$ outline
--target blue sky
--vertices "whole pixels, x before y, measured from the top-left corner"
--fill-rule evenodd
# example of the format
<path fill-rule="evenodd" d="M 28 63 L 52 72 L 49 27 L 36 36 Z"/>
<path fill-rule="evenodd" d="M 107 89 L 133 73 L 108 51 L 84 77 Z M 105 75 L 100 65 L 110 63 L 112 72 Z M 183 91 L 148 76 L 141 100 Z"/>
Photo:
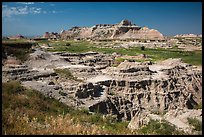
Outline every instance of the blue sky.
<path fill-rule="evenodd" d="M 30 36 L 43 35 L 45 31 L 52 32 L 59 32 L 64 29 L 67 30 L 74 26 L 85 26 L 90 27 L 96 24 L 115 24 L 120 22 L 121 20 L 126 19 L 139 26 L 146 26 L 150 28 L 156 29 L 165 35 L 171 35 L 191 33 L 196 34 L 202 34 L 202 2 L 2 2 L 2 35 L 5 36 L 20 34 L 26 36 Z"/>

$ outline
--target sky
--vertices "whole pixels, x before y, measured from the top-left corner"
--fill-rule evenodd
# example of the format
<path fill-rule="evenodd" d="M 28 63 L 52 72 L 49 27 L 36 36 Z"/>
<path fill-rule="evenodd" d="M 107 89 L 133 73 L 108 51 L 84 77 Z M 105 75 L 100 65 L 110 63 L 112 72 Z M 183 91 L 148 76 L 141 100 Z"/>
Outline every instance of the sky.
<path fill-rule="evenodd" d="M 124 19 L 129 19 L 132 23 L 142 27 L 146 26 L 151 29 L 155 29 L 162 33 L 163 35 L 168 36 L 173 36 L 177 34 L 202 34 L 202 2 L 2 2 L 2 36 L 8 36 L 20 34 L 24 36 L 42 36 L 46 32 L 58 32 L 58 33 L 62 30 L 66 30 L 70 29 L 75 26 L 84 27 L 89 27 L 93 26 L 97 24 L 113 24 L 120 23 Z"/>

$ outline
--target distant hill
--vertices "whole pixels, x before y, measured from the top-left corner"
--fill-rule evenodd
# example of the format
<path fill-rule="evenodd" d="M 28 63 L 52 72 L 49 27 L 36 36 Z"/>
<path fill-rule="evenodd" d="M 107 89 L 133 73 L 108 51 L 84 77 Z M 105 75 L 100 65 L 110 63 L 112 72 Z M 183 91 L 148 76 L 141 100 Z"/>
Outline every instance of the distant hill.
<path fill-rule="evenodd" d="M 123 20 L 118 24 L 113 24 L 115 25 L 109 24 L 101 24 L 95 25 L 91 27 L 72 27 L 71 29 L 67 30 L 63 30 L 59 33 L 50 32 L 52 33 L 46 32 L 43 36 L 44 38 L 63 39 L 108 39 L 146 39 L 159 40 L 163 40 L 164 38 L 163 34 L 161 34 L 158 30 L 152 29 L 150 29 L 146 27 L 141 27 L 131 23 L 129 20 Z"/>

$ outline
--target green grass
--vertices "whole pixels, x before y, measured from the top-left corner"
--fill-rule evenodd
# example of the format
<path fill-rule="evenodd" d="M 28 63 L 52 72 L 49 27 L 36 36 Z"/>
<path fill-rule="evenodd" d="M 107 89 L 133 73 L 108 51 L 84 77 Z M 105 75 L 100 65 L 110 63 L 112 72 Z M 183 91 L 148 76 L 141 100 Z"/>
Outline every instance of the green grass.
<path fill-rule="evenodd" d="M 11 81 L 7 83 L 3 83 L 2 87 L 3 99 L 3 108 L 5 106 L 13 108 L 20 107 L 26 107 L 27 109 L 31 109 L 31 108 L 36 110 L 41 111 L 47 114 L 58 114 L 63 112 L 67 113 L 69 110 L 69 108 L 56 100 L 49 98 L 46 97 L 39 92 L 34 90 L 29 90 L 22 87 L 19 81 Z M 23 95 L 27 97 L 27 98 L 21 100 L 17 97 Z M 14 97 L 14 99 L 11 98 Z M 29 99 L 32 98 L 32 100 Z M 15 99 L 16 97 L 16 101 Z"/>
<path fill-rule="evenodd" d="M 47 51 L 53 51 L 51 52 L 60 51 L 67 51 L 73 53 L 77 53 L 86 52 L 90 50 L 91 49 L 87 46 L 89 46 L 89 42 L 83 41 L 79 42 L 71 41 L 58 41 L 60 42 L 53 43 L 50 45 L 54 47 L 54 49 L 50 49 Z M 71 44 L 69 45 L 71 46 L 66 46 L 67 43 Z"/>
<path fill-rule="evenodd" d="M 77 81 L 81 82 L 83 80 L 78 79 L 78 78 L 73 76 L 68 68 L 64 68 L 66 69 L 54 69 L 57 74 L 63 77 L 68 79 Z"/>
<path fill-rule="evenodd" d="M 125 61 L 125 60 L 138 62 L 153 61 L 151 62 L 155 61 L 152 59 L 146 58 L 148 59 L 135 59 L 121 58 L 116 58 L 114 61 L 113 65 L 111 66 L 116 67 L 120 64 L 120 63 Z"/>
<path fill-rule="evenodd" d="M 190 125 L 191 125 L 195 128 L 193 129 L 197 131 L 202 131 L 202 122 L 195 118 L 187 118 L 188 121 Z"/>
<path fill-rule="evenodd" d="M 5 42 L 6 41 L 2 42 L 2 52 L 7 53 L 7 55 L 13 56 L 17 58 L 18 59 L 23 62 L 24 61 L 28 59 L 29 55 L 32 51 L 31 47 L 36 44 L 36 43 L 21 41 L 11 41 Z"/>
<path fill-rule="evenodd" d="M 196 106 L 195 107 L 194 109 L 202 109 L 202 103 L 200 103 Z"/>
<path fill-rule="evenodd" d="M 56 116 L 63 113 L 65 114 L 69 112 L 71 109 L 65 105 L 61 103 L 56 100 L 49 98 L 47 98 L 39 92 L 34 90 L 28 90 L 21 86 L 20 82 L 16 81 L 11 81 L 7 83 L 2 83 L 2 133 L 5 134 L 5 133 L 10 134 L 17 134 L 21 132 L 22 131 L 17 131 L 23 129 L 26 125 L 27 124 L 23 122 L 23 118 L 19 122 L 19 118 L 22 118 L 26 115 L 28 115 L 28 121 L 30 121 L 34 118 L 36 118 L 38 123 L 39 121 L 40 123 L 44 122 L 46 117 L 51 116 Z"/>
<path fill-rule="evenodd" d="M 127 133 L 127 131 L 128 131 L 130 135 L 130 131 L 126 129 L 128 128 L 127 127 L 129 123 L 128 121 L 123 121 L 125 122 L 108 122 L 104 124 L 103 128 L 109 131 L 110 132 L 114 132 L 112 133 L 117 132 L 121 132 L 121 131 L 125 133 Z"/>
<path fill-rule="evenodd" d="M 71 46 L 58 45 L 52 46 L 55 48 L 53 49 L 49 49 L 49 51 L 64 51 L 74 53 L 78 53 L 91 51 L 100 52 L 107 54 L 111 54 L 115 52 L 119 53 L 123 55 L 127 55 L 134 56 L 141 54 L 145 54 L 151 58 L 152 58 L 153 61 L 157 61 L 164 60 L 170 58 L 180 58 L 185 62 L 194 65 L 202 65 L 202 51 L 182 51 L 179 49 L 169 49 L 157 48 L 153 49 L 149 48 L 145 48 L 145 50 L 141 50 L 141 47 L 133 47 L 128 49 L 122 48 L 100 48 L 95 45 L 90 43 L 86 41 L 80 41 L 76 42 L 72 41 L 69 41 L 71 45 Z"/>
<path fill-rule="evenodd" d="M 176 127 L 172 125 L 171 125 L 166 121 L 162 121 L 161 123 L 157 120 L 153 120 L 151 119 L 148 125 L 145 126 L 138 130 L 138 133 L 141 134 L 147 134 L 162 135 L 178 135 L 180 134 L 181 135 L 185 133 L 177 130 L 176 131 Z"/>

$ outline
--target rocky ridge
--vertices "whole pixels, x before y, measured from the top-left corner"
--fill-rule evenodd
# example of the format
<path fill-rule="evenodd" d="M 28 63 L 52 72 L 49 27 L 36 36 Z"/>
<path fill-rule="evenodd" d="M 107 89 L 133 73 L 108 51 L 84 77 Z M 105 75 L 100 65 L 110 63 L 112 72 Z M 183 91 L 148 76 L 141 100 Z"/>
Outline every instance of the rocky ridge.
<path fill-rule="evenodd" d="M 71 29 L 67 30 L 63 30 L 59 33 L 60 34 L 51 32 L 53 33 L 46 32 L 43 36 L 45 38 L 58 38 L 66 40 L 69 39 L 93 39 L 91 40 L 98 39 L 129 39 L 127 38 L 134 39 L 145 39 L 162 40 L 164 39 L 163 35 L 158 31 L 154 29 L 150 29 L 146 27 L 141 27 L 131 23 L 131 22 L 127 20 L 123 20 L 118 24 L 113 24 L 115 25 L 109 24 L 101 24 L 95 25 L 91 27 L 72 27 Z"/>
<path fill-rule="evenodd" d="M 98 111 L 106 115 L 115 115 L 118 120 L 126 120 L 130 121 L 129 128 L 134 129 L 139 128 L 148 123 L 150 119 L 159 118 L 167 120 L 178 127 L 187 132 L 191 132 L 191 129 L 186 122 L 176 125 L 178 122 L 180 117 L 175 117 L 174 122 L 170 119 L 173 112 L 186 113 L 191 117 L 190 112 L 194 113 L 196 111 L 194 115 L 200 119 L 202 118 L 202 112 L 200 115 L 200 110 L 197 111 L 193 109 L 202 102 L 202 73 L 200 68 L 184 63 L 179 59 L 169 59 L 155 64 L 151 62 L 135 62 L 125 61 L 116 67 L 112 67 L 113 61 L 117 55 L 108 55 L 95 52 L 79 53 L 53 52 L 46 52 L 36 48 L 36 51 L 30 55 L 30 59 L 22 65 L 17 65 L 13 64 L 3 66 L 2 77 L 2 81 L 15 80 L 20 80 L 24 86 L 38 90 L 46 96 L 52 97 L 68 105 L 80 108 L 87 108 L 89 111 L 94 112 Z M 65 69 L 69 69 L 69 70 L 76 79 L 69 79 L 61 77 L 56 73 L 55 69 Z M 155 113 L 167 113 L 163 116 L 159 115 L 155 115 Z"/>

